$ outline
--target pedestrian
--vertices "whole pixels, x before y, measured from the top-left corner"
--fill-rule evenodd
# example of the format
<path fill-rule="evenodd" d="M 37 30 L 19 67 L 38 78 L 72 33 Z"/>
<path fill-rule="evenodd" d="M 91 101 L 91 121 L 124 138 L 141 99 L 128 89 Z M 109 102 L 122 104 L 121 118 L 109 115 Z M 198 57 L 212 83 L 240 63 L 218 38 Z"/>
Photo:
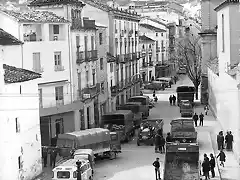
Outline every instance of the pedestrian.
<path fill-rule="evenodd" d="M 209 108 L 207 104 L 204 108 L 205 114 L 206 116 L 208 114 Z"/>
<path fill-rule="evenodd" d="M 160 136 L 160 153 L 164 153 L 165 151 L 165 140 L 163 136 Z"/>
<path fill-rule="evenodd" d="M 172 101 L 173 101 L 172 95 L 170 95 L 169 100 L 170 105 L 172 105 Z"/>
<path fill-rule="evenodd" d="M 166 142 L 172 142 L 172 138 L 170 132 L 167 133 Z"/>
<path fill-rule="evenodd" d="M 153 162 L 153 167 L 154 165 L 155 169 L 156 180 L 160 180 L 161 179 L 160 176 L 160 165 L 159 158 L 156 158 L 156 161 Z"/>
<path fill-rule="evenodd" d="M 173 81 L 169 81 L 169 85 L 170 89 L 173 83 L 171 82 Z"/>
<path fill-rule="evenodd" d="M 231 131 L 229 131 L 228 144 L 229 142 L 229 150 L 233 151 L 232 150 L 232 146 L 233 140 L 234 142 L 233 136 Z"/>
<path fill-rule="evenodd" d="M 177 77 L 175 76 L 174 76 L 174 81 L 175 85 L 177 81 Z"/>
<path fill-rule="evenodd" d="M 199 126 L 203 126 L 203 124 L 204 116 L 201 112 L 199 116 L 200 122 Z"/>
<path fill-rule="evenodd" d="M 140 96 L 143 96 L 143 92 L 141 90 L 140 92 Z"/>
<path fill-rule="evenodd" d="M 224 138 L 223 133 L 221 130 L 217 136 L 217 140 L 218 150 L 224 149 Z"/>
<path fill-rule="evenodd" d="M 155 96 L 154 101 L 157 102 L 158 100 L 157 96 Z"/>
<path fill-rule="evenodd" d="M 160 135 L 157 133 L 155 136 L 155 153 L 158 153 L 158 150 L 160 150 Z"/>
<path fill-rule="evenodd" d="M 219 155 L 218 153 L 217 159 L 219 156 L 220 163 L 221 161 L 220 166 L 222 166 L 224 167 L 224 163 L 226 160 L 226 156 L 222 149 L 221 148 Z"/>
<path fill-rule="evenodd" d="M 174 95 L 172 96 L 173 104 L 174 106 L 176 102 L 176 96 Z"/>
<path fill-rule="evenodd" d="M 50 152 L 50 165 L 53 169 L 55 166 L 57 154 L 57 150 L 56 149 L 52 149 Z"/>
<path fill-rule="evenodd" d="M 212 153 L 210 154 L 210 158 L 211 158 L 209 162 L 210 166 L 210 169 L 212 176 L 213 179 L 215 176 L 215 169 L 214 171 L 215 165 L 215 159 Z"/>
<path fill-rule="evenodd" d="M 195 113 L 193 117 L 193 119 L 195 123 L 195 127 L 197 127 L 198 115 Z"/>
<path fill-rule="evenodd" d="M 48 151 L 47 147 L 43 146 L 45 147 L 42 147 L 42 156 L 44 164 L 44 167 L 47 167 Z"/>
<path fill-rule="evenodd" d="M 227 130 L 227 135 L 226 133 L 225 138 L 226 150 L 229 150 L 229 132 Z"/>
<path fill-rule="evenodd" d="M 154 98 L 156 93 L 154 89 L 153 91 L 153 96 Z"/>
<path fill-rule="evenodd" d="M 210 162 L 209 164 L 208 158 L 204 158 L 204 160 L 202 164 L 203 177 L 204 176 L 205 176 L 205 180 L 210 179 L 209 176 L 210 166 Z"/>

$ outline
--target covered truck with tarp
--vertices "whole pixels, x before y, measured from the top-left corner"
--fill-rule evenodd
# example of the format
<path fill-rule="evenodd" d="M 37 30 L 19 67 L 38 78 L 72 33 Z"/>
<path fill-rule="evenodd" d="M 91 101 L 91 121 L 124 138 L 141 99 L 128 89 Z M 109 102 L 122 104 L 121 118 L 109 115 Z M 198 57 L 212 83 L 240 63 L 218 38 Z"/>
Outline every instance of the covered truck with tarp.
<path fill-rule="evenodd" d="M 171 124 L 171 131 L 172 141 L 175 142 L 186 143 L 190 143 L 197 142 L 197 133 L 194 126 L 194 122 L 193 122 L 192 118 L 179 118 L 171 121 L 170 126 Z"/>
<path fill-rule="evenodd" d="M 195 90 L 194 86 L 190 86 L 182 85 L 183 86 L 178 86 L 176 90 L 177 94 L 177 100 L 178 106 L 182 100 L 189 100 L 193 105 L 194 103 L 194 98 Z"/>
<path fill-rule="evenodd" d="M 200 178 L 200 169 L 201 169 L 199 161 L 199 145 L 196 143 L 167 143 L 166 145 L 166 149 L 164 167 L 164 180 L 199 180 Z"/>
<path fill-rule="evenodd" d="M 98 128 L 91 128 L 93 129 L 88 129 L 84 130 L 71 132 L 63 134 L 59 134 L 58 137 L 57 142 L 57 146 L 60 150 L 60 155 L 64 156 L 64 150 L 70 149 L 74 150 L 81 149 L 92 149 L 95 156 L 114 156 L 119 152 L 121 152 L 121 149 L 117 149 L 112 146 L 112 144 L 116 144 L 112 142 L 111 135 L 110 131 L 108 129 Z M 120 140 L 119 143 L 120 145 Z M 61 151 L 62 148 L 62 153 Z"/>
<path fill-rule="evenodd" d="M 122 105 L 116 107 L 117 110 L 131 110 L 134 116 L 134 121 L 133 119 L 135 127 L 139 127 L 141 122 L 142 122 L 143 117 L 144 109 L 140 102 L 127 102 L 126 104 Z"/>
<path fill-rule="evenodd" d="M 117 111 L 109 113 L 106 114 L 101 117 L 101 127 L 108 129 L 112 132 L 117 132 L 120 134 L 120 138 L 121 142 L 127 141 L 125 142 L 128 142 L 129 141 L 131 137 L 133 137 L 135 129 L 134 124 L 134 114 L 129 110 L 117 110 Z"/>
<path fill-rule="evenodd" d="M 181 100 L 180 104 L 179 105 L 181 116 L 182 117 L 192 117 L 194 113 L 194 109 L 192 103 L 188 100 Z"/>

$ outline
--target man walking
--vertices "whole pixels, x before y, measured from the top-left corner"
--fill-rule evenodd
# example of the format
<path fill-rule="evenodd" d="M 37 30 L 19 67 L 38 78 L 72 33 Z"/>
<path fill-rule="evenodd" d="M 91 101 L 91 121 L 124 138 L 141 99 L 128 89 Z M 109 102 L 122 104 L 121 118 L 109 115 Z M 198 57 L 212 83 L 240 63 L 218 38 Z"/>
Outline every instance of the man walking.
<path fill-rule="evenodd" d="M 47 167 L 47 163 L 48 153 L 48 149 L 45 147 L 43 147 L 42 150 L 42 156 L 44 164 L 44 167 Z"/>
<path fill-rule="evenodd" d="M 210 169 L 212 176 L 213 179 L 215 176 L 215 169 L 214 171 L 215 165 L 215 159 L 212 153 L 210 154 L 210 158 L 211 158 L 209 162 L 210 164 Z"/>
<path fill-rule="evenodd" d="M 160 150 L 160 138 L 161 138 L 159 134 L 157 133 L 155 136 L 155 153 L 158 153 L 158 150 Z"/>
<path fill-rule="evenodd" d="M 160 175 L 160 165 L 159 158 L 156 158 L 156 161 L 153 162 L 153 167 L 154 165 L 155 169 L 156 180 L 161 180 Z"/>
<path fill-rule="evenodd" d="M 229 146 L 229 150 L 233 151 L 232 150 L 232 146 L 233 140 L 233 136 L 231 131 L 229 131 L 229 136 L 228 140 Z"/>
<path fill-rule="evenodd" d="M 224 138 L 223 133 L 221 130 L 217 136 L 217 140 L 218 150 L 224 149 Z"/>
<path fill-rule="evenodd" d="M 199 126 L 203 126 L 204 115 L 201 113 L 199 116 L 200 122 Z"/>
<path fill-rule="evenodd" d="M 226 159 L 226 156 L 222 149 L 221 148 L 219 155 L 218 153 L 217 159 L 219 157 L 220 162 L 220 166 L 223 166 L 224 168 L 224 163 Z"/>
<path fill-rule="evenodd" d="M 170 105 L 172 105 L 172 101 L 173 101 L 172 95 L 170 95 L 169 100 Z"/>
<path fill-rule="evenodd" d="M 176 96 L 174 95 L 172 96 L 173 104 L 174 106 L 176 102 Z"/>
<path fill-rule="evenodd" d="M 195 113 L 193 117 L 193 119 L 195 123 L 195 127 L 197 127 L 198 115 Z"/>
<path fill-rule="evenodd" d="M 161 137 L 160 135 L 160 153 L 164 153 L 165 151 L 165 140 L 162 135 Z"/>
<path fill-rule="evenodd" d="M 55 166 L 57 154 L 57 150 L 56 149 L 52 149 L 50 152 L 50 165 L 53 169 Z"/>

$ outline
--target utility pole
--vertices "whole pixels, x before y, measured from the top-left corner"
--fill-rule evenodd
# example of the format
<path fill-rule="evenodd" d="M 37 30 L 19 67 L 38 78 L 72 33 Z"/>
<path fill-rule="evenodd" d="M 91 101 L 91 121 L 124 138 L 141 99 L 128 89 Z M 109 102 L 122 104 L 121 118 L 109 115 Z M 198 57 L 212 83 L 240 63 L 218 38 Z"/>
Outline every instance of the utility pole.
<path fill-rule="evenodd" d="M 77 168 L 77 180 L 82 180 L 81 175 L 81 164 L 82 164 L 79 160 L 76 162 Z"/>

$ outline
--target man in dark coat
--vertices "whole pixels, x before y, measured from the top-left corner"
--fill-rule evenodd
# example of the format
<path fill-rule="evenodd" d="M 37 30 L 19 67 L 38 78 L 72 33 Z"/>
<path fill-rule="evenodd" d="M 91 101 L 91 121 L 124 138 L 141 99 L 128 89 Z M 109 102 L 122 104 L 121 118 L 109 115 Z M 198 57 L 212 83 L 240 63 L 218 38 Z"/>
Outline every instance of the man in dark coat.
<path fill-rule="evenodd" d="M 218 150 L 224 149 L 224 138 L 223 133 L 221 130 L 217 136 L 217 140 Z"/>
<path fill-rule="evenodd" d="M 48 151 L 47 147 L 43 147 L 42 150 L 42 156 L 44 164 L 44 167 L 47 167 Z"/>
<path fill-rule="evenodd" d="M 57 154 L 57 150 L 53 148 L 50 152 L 50 165 L 53 169 L 55 166 Z"/>
<path fill-rule="evenodd" d="M 158 153 L 158 150 L 160 150 L 160 138 L 161 138 L 159 134 L 156 134 L 155 137 L 155 153 Z"/>
<path fill-rule="evenodd" d="M 201 113 L 199 116 L 200 122 L 199 126 L 203 126 L 204 115 Z"/>
<path fill-rule="evenodd" d="M 209 162 L 210 166 L 210 169 L 212 176 L 213 179 L 215 176 L 215 169 L 214 171 L 215 165 L 215 159 L 212 153 L 210 154 L 210 158 L 211 158 Z"/>
<path fill-rule="evenodd" d="M 176 96 L 174 95 L 172 96 L 173 104 L 174 106 L 176 102 Z"/>
<path fill-rule="evenodd" d="M 229 142 L 229 150 L 232 150 L 232 144 L 234 140 L 233 141 L 233 136 L 231 131 L 229 131 L 228 144 Z"/>
<path fill-rule="evenodd" d="M 169 132 L 167 133 L 166 142 L 172 142 L 172 138 L 170 133 Z"/>
<path fill-rule="evenodd" d="M 195 123 L 195 127 L 197 127 L 198 115 L 195 113 L 193 117 L 193 119 Z"/>
<path fill-rule="evenodd" d="M 170 105 L 172 105 L 172 99 L 173 101 L 172 96 L 173 95 L 170 95 L 169 100 Z"/>
<path fill-rule="evenodd" d="M 162 135 L 161 137 L 160 135 L 160 153 L 164 153 L 165 151 L 165 140 Z"/>
<path fill-rule="evenodd" d="M 156 158 L 156 161 L 153 162 L 153 167 L 154 165 L 155 169 L 156 180 L 160 180 L 161 179 L 160 176 L 160 165 L 159 158 Z"/>
<path fill-rule="evenodd" d="M 205 180 L 210 179 L 209 177 L 210 165 L 208 160 L 206 159 L 205 158 L 202 164 L 202 169 L 204 177 L 205 175 Z"/>
<path fill-rule="evenodd" d="M 217 159 L 219 157 L 221 164 L 220 162 L 220 166 L 223 166 L 224 168 L 224 163 L 226 159 L 226 156 L 222 149 L 221 148 L 219 155 L 218 153 Z"/>

